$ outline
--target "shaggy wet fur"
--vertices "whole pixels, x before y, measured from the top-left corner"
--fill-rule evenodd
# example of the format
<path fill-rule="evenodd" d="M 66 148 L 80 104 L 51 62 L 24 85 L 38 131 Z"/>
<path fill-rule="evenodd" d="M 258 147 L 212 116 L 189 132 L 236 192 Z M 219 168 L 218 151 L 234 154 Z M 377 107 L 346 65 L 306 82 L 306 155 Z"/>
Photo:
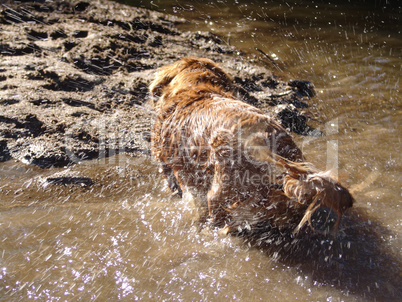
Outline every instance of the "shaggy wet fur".
<path fill-rule="evenodd" d="M 311 215 L 320 207 L 328 207 L 337 213 L 338 217 L 334 227 L 336 231 L 341 217 L 348 208 L 352 207 L 353 199 L 348 190 L 326 174 L 315 170 L 304 158 L 302 153 L 282 126 L 273 118 L 267 115 L 262 111 L 234 97 L 231 79 L 219 66 L 210 60 L 192 57 L 183 59 L 160 70 L 149 89 L 158 115 L 152 134 L 152 153 L 160 163 L 162 172 L 166 178 L 172 191 L 178 194 L 189 193 L 202 200 L 208 211 L 208 215 L 216 225 L 225 226 L 225 232 L 234 232 L 252 228 L 263 223 L 279 229 L 292 227 L 297 233 L 307 221 L 311 225 Z"/>

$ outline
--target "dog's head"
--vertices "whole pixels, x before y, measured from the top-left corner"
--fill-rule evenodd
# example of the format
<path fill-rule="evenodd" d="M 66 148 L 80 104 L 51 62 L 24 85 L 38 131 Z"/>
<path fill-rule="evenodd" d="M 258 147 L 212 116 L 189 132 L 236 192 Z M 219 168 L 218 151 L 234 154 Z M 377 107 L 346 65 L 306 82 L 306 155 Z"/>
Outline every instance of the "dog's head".
<path fill-rule="evenodd" d="M 171 65 L 166 66 L 160 69 L 150 87 L 151 97 L 155 100 L 161 99 L 162 100 L 175 95 L 179 92 L 187 90 L 196 90 L 205 91 L 205 89 L 213 91 L 215 89 L 220 92 L 226 92 L 232 90 L 232 82 L 229 76 L 215 63 L 209 59 L 193 57 L 188 57 L 180 60 Z"/>
<path fill-rule="evenodd" d="M 348 190 L 337 181 L 331 177 L 326 173 L 322 173 L 307 174 L 297 178 L 287 175 L 284 181 L 284 189 L 285 193 L 288 197 L 295 198 L 300 203 L 309 205 L 302 220 L 296 230 L 297 233 L 305 223 L 308 222 L 312 228 L 311 217 L 319 207 L 328 207 L 338 214 L 338 219 L 334 229 L 336 231 L 340 219 L 347 209 L 352 208 L 354 201 L 354 199 Z"/>

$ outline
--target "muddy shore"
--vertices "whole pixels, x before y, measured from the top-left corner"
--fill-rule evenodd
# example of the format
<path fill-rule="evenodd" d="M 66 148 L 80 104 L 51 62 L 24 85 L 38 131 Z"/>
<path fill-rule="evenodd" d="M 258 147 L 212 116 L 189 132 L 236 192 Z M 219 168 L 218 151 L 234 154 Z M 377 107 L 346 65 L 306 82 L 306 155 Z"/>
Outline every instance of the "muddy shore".
<path fill-rule="evenodd" d="M 303 112 L 307 106 L 306 100 L 314 93 L 311 83 L 300 81 L 285 82 L 275 76 L 268 68 L 270 63 L 256 58 L 249 59 L 239 50 L 227 44 L 219 37 L 207 32 L 180 32 L 174 25 L 185 21 L 175 17 L 144 9 L 126 6 L 112 1 L 97 0 L 88 2 L 64 1 L 7 2 L 0 7 L 0 109 L 0 161 L 12 159 L 44 168 L 53 167 L 62 167 L 87 159 L 107 157 L 119 153 L 149 153 L 149 135 L 154 115 L 147 99 L 148 86 L 158 68 L 186 56 L 207 57 L 218 62 L 232 75 L 240 97 L 245 101 L 253 104 L 278 117 L 284 126 L 297 133 L 306 134 L 310 131 Z"/>

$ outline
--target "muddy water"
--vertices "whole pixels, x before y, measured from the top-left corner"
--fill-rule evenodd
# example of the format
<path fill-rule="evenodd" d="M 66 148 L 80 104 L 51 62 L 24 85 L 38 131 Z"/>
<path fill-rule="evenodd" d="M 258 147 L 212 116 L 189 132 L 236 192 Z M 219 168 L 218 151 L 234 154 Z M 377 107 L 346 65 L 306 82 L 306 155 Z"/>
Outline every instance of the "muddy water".
<path fill-rule="evenodd" d="M 325 237 L 300 238 L 296 245 L 285 238 L 271 238 L 263 234 L 258 238 L 221 237 L 216 230 L 197 225 L 197 209 L 169 193 L 152 160 L 145 156 L 117 156 L 104 160 L 85 162 L 71 169 L 70 173 L 91 177 L 95 183 L 91 186 L 72 185 L 60 186 L 48 184 L 45 180 L 63 169 L 43 170 L 11 161 L 0 164 L 1 207 L 0 212 L 0 300 L 15 301 L 34 299 L 42 301 L 74 300 L 215 301 L 386 301 L 399 300 L 401 295 L 401 218 L 400 102 L 401 30 L 398 9 L 343 4 L 339 6 L 298 2 L 297 6 L 280 2 L 263 1 L 247 4 L 237 1 L 191 4 L 192 1 L 168 4 L 152 1 L 152 8 L 180 15 L 193 20 L 182 27 L 191 30 L 209 30 L 226 36 L 228 42 L 250 51 L 258 48 L 274 61 L 260 55 L 281 77 L 310 80 L 316 85 L 317 95 L 309 104 L 310 124 L 327 134 L 323 137 L 295 137 L 309 159 L 322 169 L 332 169 L 347 186 L 355 188 L 356 205 L 342 222 L 340 233 L 336 239 Z"/>

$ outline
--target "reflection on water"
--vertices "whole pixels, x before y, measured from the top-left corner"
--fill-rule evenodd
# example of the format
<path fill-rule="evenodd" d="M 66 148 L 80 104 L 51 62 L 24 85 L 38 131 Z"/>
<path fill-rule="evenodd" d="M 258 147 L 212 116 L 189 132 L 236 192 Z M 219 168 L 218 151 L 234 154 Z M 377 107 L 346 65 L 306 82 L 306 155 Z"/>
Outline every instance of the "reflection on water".
<path fill-rule="evenodd" d="M 200 227 L 197 223 L 197 209 L 176 197 L 171 196 L 152 161 L 144 157 L 119 157 L 99 162 L 89 162 L 73 167 L 69 172 L 93 178 L 93 186 L 68 185 L 62 186 L 48 184 L 45 180 L 61 170 L 43 170 L 10 161 L 0 164 L 0 300 L 104 300 L 253 301 L 262 300 L 299 301 L 349 301 L 362 300 L 397 301 L 401 295 L 401 199 L 400 120 L 401 115 L 399 83 L 401 60 L 400 11 L 396 4 L 385 8 L 346 2 L 337 6 L 316 1 L 299 1 L 297 5 L 276 1 L 218 1 L 201 3 L 190 1 L 150 1 L 152 8 L 186 17 L 193 20 L 181 27 L 190 30 L 209 30 L 225 36 L 227 42 L 256 53 L 283 78 L 307 79 L 315 84 L 318 95 L 309 105 L 310 124 L 327 133 L 325 137 L 295 137 L 309 159 L 323 169 L 327 167 L 327 153 L 330 143 L 339 151 L 338 176 L 347 186 L 357 186 L 356 206 L 342 222 L 340 236 L 336 239 L 323 237 L 299 238 L 297 242 L 285 237 L 261 234 L 255 238 L 220 237 L 217 230 Z M 267 54 L 275 63 L 271 62 L 255 48 Z"/>

